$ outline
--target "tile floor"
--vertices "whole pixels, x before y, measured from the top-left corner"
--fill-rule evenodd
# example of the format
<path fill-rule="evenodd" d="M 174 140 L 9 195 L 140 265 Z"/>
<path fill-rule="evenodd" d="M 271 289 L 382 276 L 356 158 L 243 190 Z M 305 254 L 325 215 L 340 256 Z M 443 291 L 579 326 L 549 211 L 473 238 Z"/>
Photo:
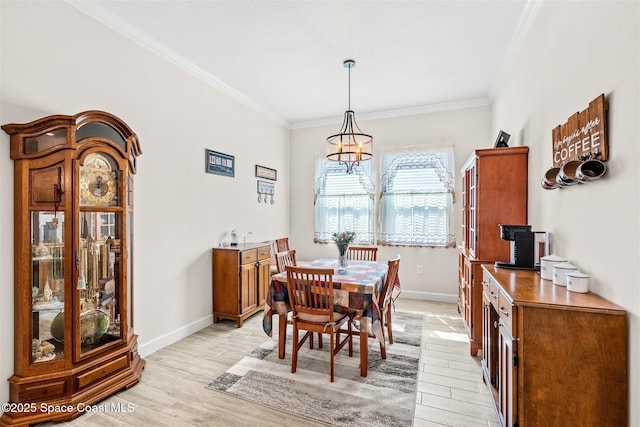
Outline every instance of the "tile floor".
<path fill-rule="evenodd" d="M 422 350 L 415 412 L 414 427 L 431 426 L 482 426 L 499 427 L 493 403 L 488 390 L 482 379 L 481 358 L 470 356 L 468 336 L 455 304 L 399 299 L 396 305 L 396 309 L 422 311 L 426 313 L 423 331 Z"/>

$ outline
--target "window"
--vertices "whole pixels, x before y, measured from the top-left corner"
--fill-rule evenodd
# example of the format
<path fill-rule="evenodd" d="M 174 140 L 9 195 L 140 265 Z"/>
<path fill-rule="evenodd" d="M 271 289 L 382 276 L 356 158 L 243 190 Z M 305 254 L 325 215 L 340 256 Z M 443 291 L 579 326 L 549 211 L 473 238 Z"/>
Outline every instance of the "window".
<path fill-rule="evenodd" d="M 373 227 L 375 186 L 373 179 L 373 169 L 372 162 L 368 161 L 354 167 L 352 174 L 347 174 L 344 164 L 321 159 L 316 162 L 314 197 L 315 213 L 315 227 L 314 242 L 332 242 L 332 232 L 355 231 L 357 243 L 373 243 L 374 235 Z"/>
<path fill-rule="evenodd" d="M 103 237 L 109 237 L 107 236 L 115 237 L 115 213 L 100 213 L 100 236 Z"/>
<path fill-rule="evenodd" d="M 384 245 L 422 246 L 437 247 L 455 247 L 455 237 L 452 232 L 452 205 L 454 196 L 453 159 L 452 147 L 412 147 L 383 154 L 381 161 L 380 202 L 380 226 L 378 236 L 378 243 Z"/>

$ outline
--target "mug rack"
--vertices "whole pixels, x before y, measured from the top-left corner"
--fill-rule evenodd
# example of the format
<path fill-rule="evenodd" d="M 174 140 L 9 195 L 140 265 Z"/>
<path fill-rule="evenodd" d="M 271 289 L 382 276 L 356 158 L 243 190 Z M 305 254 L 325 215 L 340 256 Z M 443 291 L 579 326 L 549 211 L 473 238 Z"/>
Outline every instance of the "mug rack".
<path fill-rule="evenodd" d="M 274 194 L 275 192 L 275 184 L 272 182 L 257 180 L 258 203 L 262 202 L 267 203 L 270 197 L 270 204 L 273 205 L 275 204 Z"/>
<path fill-rule="evenodd" d="M 559 125 L 552 130 L 552 155 L 553 167 L 548 170 L 542 179 L 541 184 L 544 189 L 549 190 L 597 180 L 605 174 L 607 169 L 605 163 L 608 159 L 608 143 L 607 118 L 608 104 L 603 93 L 589 103 L 588 108 L 569 117 L 566 123 Z"/>

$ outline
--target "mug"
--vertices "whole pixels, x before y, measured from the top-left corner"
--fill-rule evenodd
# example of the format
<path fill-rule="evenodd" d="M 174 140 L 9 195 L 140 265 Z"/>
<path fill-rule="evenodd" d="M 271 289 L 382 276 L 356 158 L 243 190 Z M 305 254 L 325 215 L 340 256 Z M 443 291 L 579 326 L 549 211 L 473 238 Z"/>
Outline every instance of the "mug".
<path fill-rule="evenodd" d="M 541 184 L 543 188 L 549 190 L 558 188 L 561 185 L 557 182 L 557 178 L 559 171 L 560 173 L 560 168 L 556 167 L 550 169 L 546 172 L 544 177 L 542 180 Z"/>
<path fill-rule="evenodd" d="M 572 185 L 579 184 L 581 181 L 577 177 L 576 172 L 578 168 L 583 162 L 579 160 L 573 160 L 564 164 L 560 169 L 560 171 L 557 177 L 557 182 L 561 185 Z"/>
<path fill-rule="evenodd" d="M 591 159 L 585 161 L 577 167 L 576 172 L 576 178 L 582 182 L 584 182 L 596 180 L 603 176 L 606 171 L 606 167 L 605 163 L 599 160 L 595 159 Z"/>

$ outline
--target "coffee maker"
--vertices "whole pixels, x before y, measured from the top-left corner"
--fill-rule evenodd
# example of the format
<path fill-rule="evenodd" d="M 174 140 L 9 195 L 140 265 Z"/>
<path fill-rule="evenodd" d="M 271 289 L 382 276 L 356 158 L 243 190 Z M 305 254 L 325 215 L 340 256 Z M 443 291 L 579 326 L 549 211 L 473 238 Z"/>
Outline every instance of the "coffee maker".
<path fill-rule="evenodd" d="M 540 270 L 540 259 L 544 256 L 548 255 L 549 250 L 548 241 L 548 232 L 531 231 L 531 225 L 509 225 L 499 224 L 501 240 L 502 239 L 510 242 L 510 261 L 495 261 L 495 267 L 535 270 Z"/>

